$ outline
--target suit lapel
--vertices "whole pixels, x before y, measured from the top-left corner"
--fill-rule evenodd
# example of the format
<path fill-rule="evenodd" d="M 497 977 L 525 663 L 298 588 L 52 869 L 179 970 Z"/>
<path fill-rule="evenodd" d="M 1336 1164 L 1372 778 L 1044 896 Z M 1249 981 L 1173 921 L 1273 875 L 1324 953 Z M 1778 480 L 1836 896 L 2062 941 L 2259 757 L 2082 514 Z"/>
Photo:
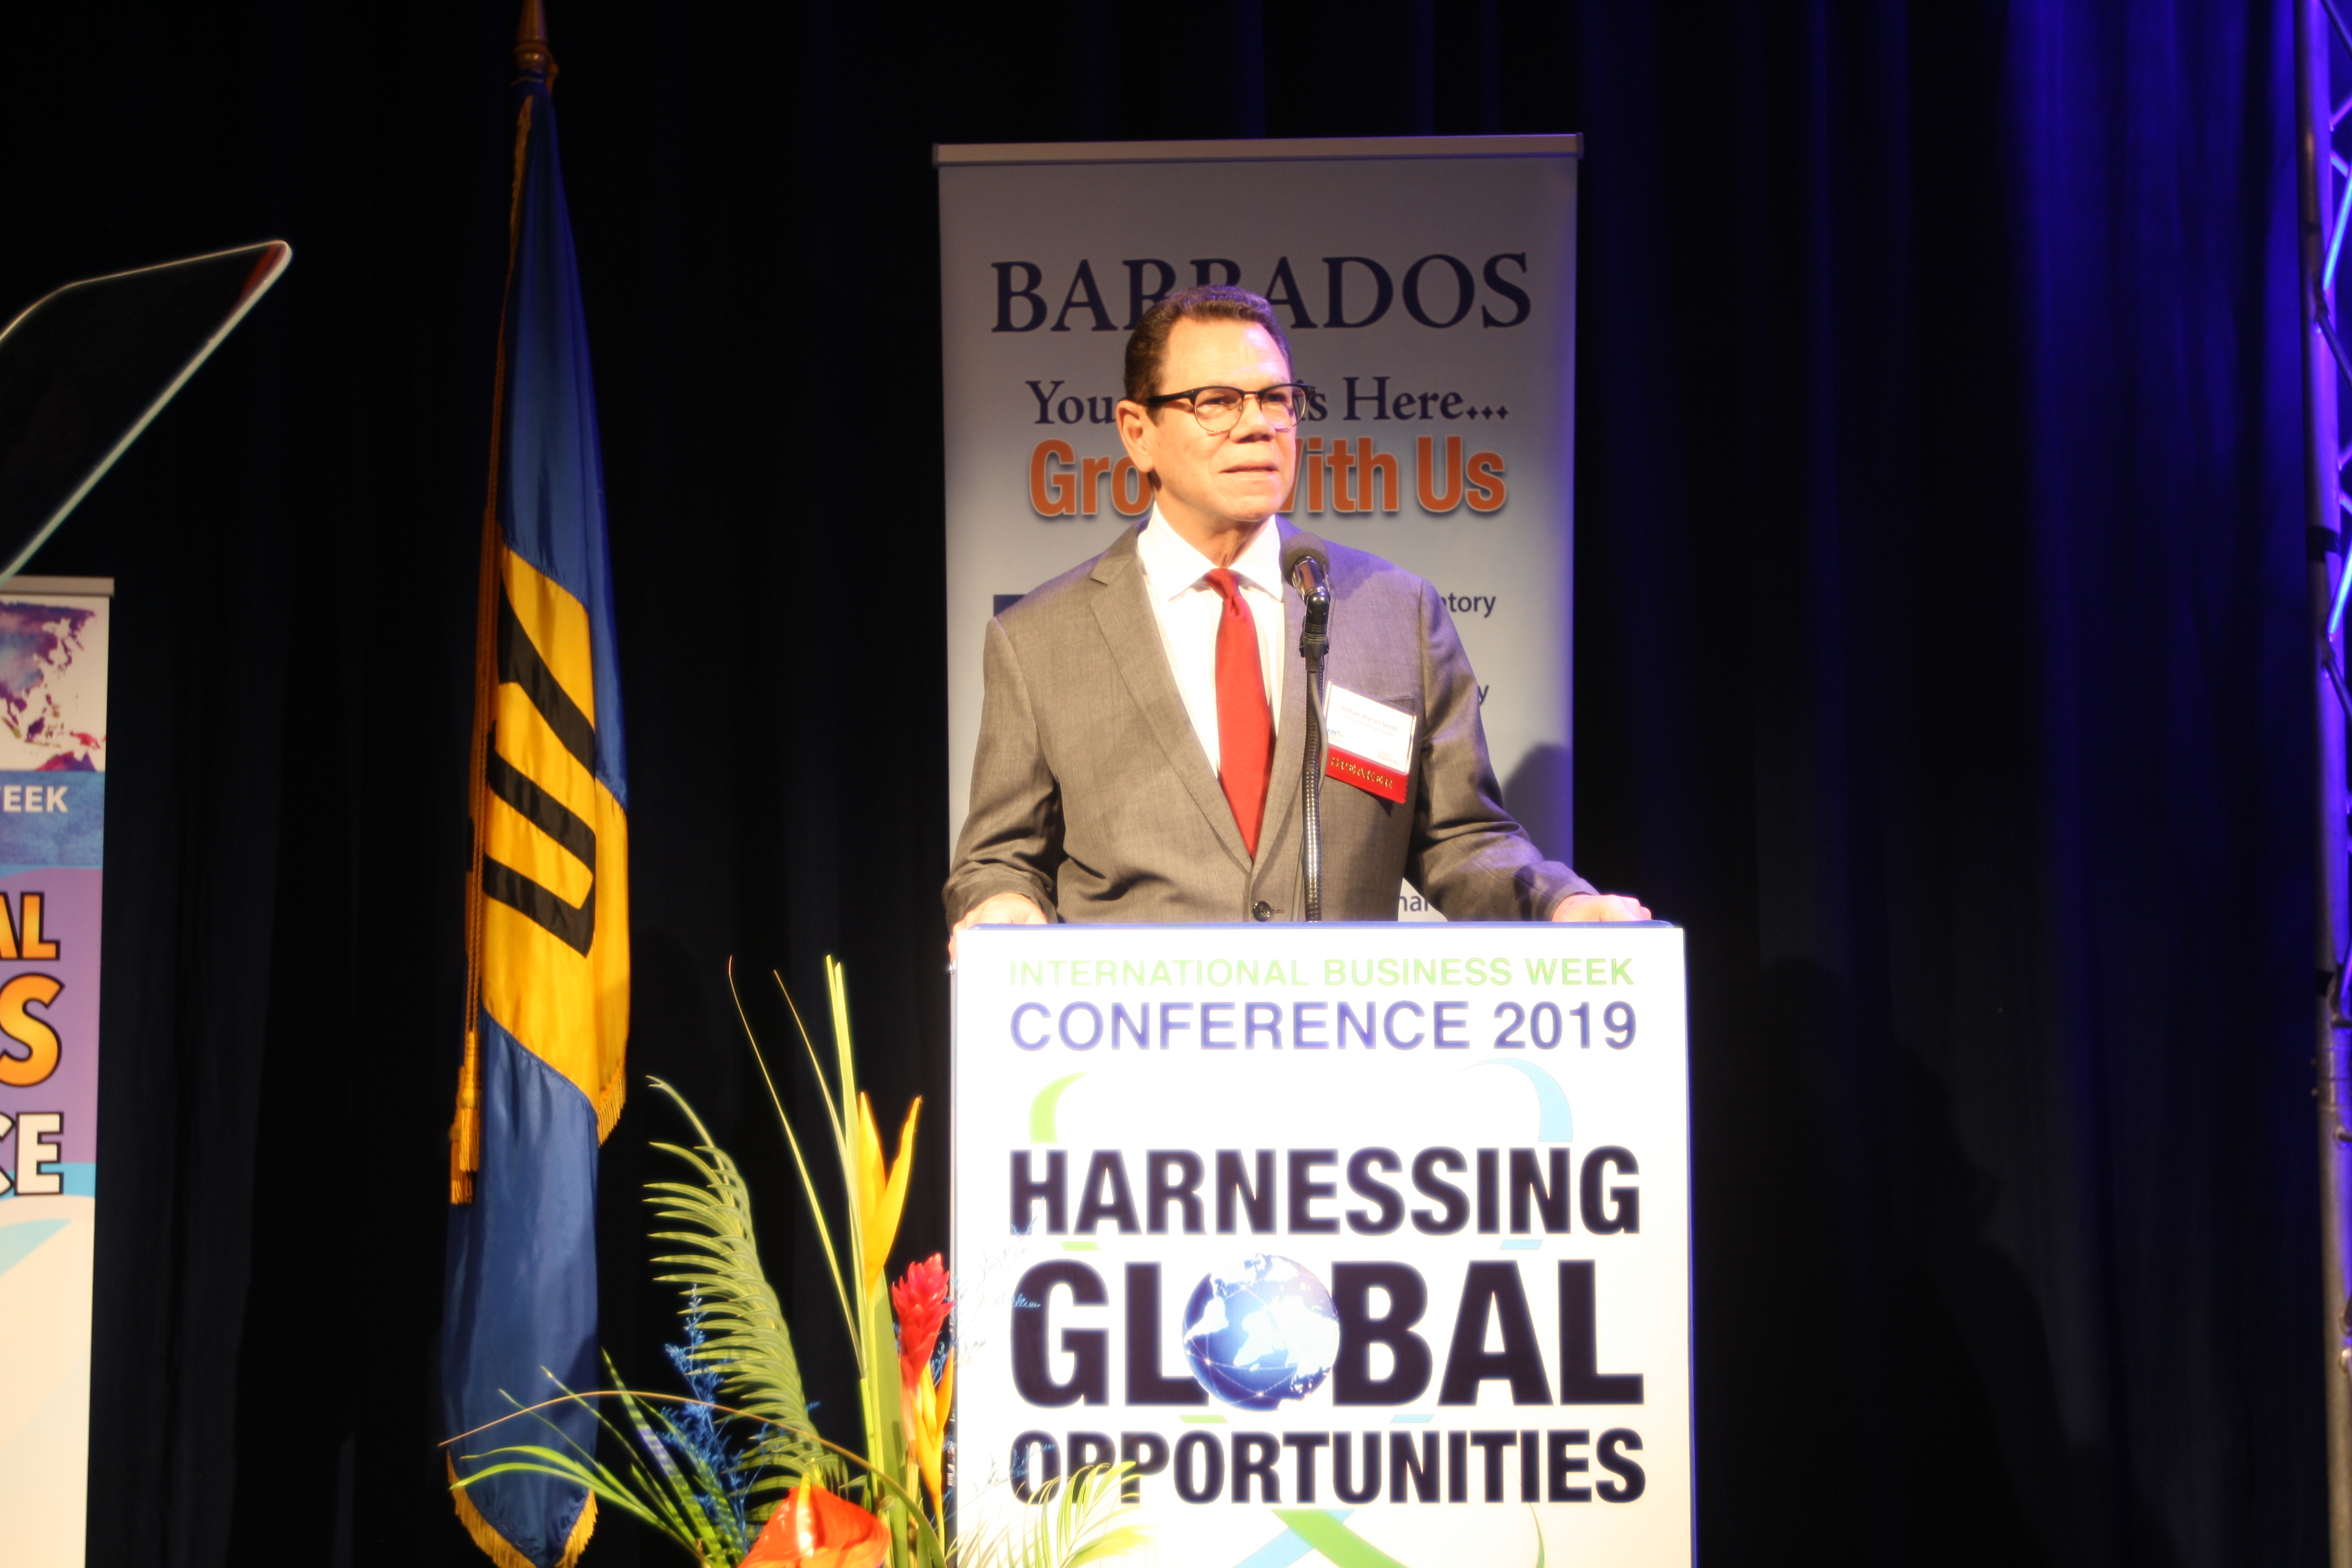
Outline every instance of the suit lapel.
<path fill-rule="evenodd" d="M 1114 666 L 1166 756 L 1173 773 L 1237 866 L 1246 871 L 1252 862 L 1221 785 L 1213 774 L 1169 668 L 1164 644 L 1137 552 L 1138 531 L 1131 530 L 1100 558 L 1090 578 L 1099 588 L 1091 597 L 1091 608 L 1107 644 Z"/>

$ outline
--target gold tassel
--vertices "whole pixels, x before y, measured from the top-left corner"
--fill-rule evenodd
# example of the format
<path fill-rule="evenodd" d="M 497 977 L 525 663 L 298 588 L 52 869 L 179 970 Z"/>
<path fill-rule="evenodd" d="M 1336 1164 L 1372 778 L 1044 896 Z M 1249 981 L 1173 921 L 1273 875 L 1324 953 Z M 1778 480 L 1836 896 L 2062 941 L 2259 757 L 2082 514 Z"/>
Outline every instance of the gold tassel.
<path fill-rule="evenodd" d="M 451 1131 L 450 1202 L 458 1205 L 471 1204 L 474 1194 L 474 1174 L 481 1166 L 481 1135 L 478 1087 L 479 1070 L 478 1030 L 467 1029 L 455 1121 Z"/>
<path fill-rule="evenodd" d="M 597 1098 L 596 1107 L 598 1143 L 602 1144 L 616 1124 L 625 1099 L 626 1076 L 625 1070 L 615 1073 Z"/>
<path fill-rule="evenodd" d="M 499 1568 L 538 1568 L 505 1540 L 472 1503 L 467 1491 L 458 1486 L 453 1460 L 445 1456 L 458 1519 L 477 1546 Z M 554 1568 L 575 1568 L 594 1530 L 598 1500 L 590 1492 L 567 1539 L 563 1552 Z"/>

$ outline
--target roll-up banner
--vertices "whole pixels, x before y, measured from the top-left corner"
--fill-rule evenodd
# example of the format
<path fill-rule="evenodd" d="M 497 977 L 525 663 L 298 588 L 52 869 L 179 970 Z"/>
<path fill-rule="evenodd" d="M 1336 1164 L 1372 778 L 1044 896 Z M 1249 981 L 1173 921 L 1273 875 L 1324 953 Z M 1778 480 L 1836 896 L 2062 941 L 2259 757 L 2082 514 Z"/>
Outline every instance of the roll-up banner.
<path fill-rule="evenodd" d="M 110 580 L 16 578 L 0 586 L 0 1559 L 14 1568 L 79 1568 L 83 1562 L 87 1482 L 94 1220 L 98 1163 L 99 1012 Z"/>
<path fill-rule="evenodd" d="M 1300 527 L 1381 556 L 1426 578 L 1442 593 L 1479 679 L 1486 732 L 1507 805 L 1553 858 L 1570 858 L 1572 460 L 1577 135 L 1510 137 L 940 146 L 951 838 L 964 814 L 982 703 L 983 629 L 999 607 L 1104 549 L 1149 511 L 1149 488 L 1125 458 L 1114 424 L 1127 334 L 1150 302 L 1194 283 L 1234 283 L 1266 296 L 1291 339 L 1297 377 L 1319 390 L 1298 433 L 1299 478 L 1286 511 Z M 1400 892 L 1401 915 L 1429 915 L 1410 888 Z"/>

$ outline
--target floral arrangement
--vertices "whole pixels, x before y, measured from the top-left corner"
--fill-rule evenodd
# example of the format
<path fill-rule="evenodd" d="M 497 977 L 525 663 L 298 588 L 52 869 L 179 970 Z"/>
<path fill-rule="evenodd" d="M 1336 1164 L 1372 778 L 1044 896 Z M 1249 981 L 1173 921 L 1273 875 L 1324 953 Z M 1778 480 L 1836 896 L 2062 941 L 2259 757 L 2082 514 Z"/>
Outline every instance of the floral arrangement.
<path fill-rule="evenodd" d="M 683 1290 L 684 1342 L 667 1351 L 688 1392 L 681 1396 L 625 1387 L 606 1358 L 612 1388 L 562 1395 L 590 1405 L 622 1456 L 609 1465 L 587 1448 L 515 1443 L 478 1457 L 495 1461 L 457 1484 L 515 1469 L 559 1475 L 676 1542 L 705 1568 L 1078 1568 L 1125 1554 L 1143 1542 L 1139 1530 L 1118 1521 L 1125 1465 L 1083 1470 L 1042 1496 L 1012 1530 L 958 1538 L 950 1521 L 953 1488 L 948 1431 L 955 1388 L 950 1273 L 938 1255 L 910 1264 L 885 1289 L 910 1175 L 920 1099 L 908 1105 L 894 1158 L 887 1161 L 870 1098 L 858 1089 L 842 966 L 825 960 L 835 1067 L 829 1079 L 796 1008 L 784 994 L 819 1086 L 846 1203 L 836 1232 L 748 1017 L 743 1021 L 816 1226 L 857 1369 L 863 1447 L 854 1449 L 822 1437 L 811 1421 L 792 1337 L 759 1258 L 748 1187 L 739 1168 L 673 1087 L 654 1079 L 695 1131 L 694 1145 L 655 1144 L 686 1164 L 694 1179 L 647 1184 L 661 1241 L 685 1249 L 655 1259 Z"/>

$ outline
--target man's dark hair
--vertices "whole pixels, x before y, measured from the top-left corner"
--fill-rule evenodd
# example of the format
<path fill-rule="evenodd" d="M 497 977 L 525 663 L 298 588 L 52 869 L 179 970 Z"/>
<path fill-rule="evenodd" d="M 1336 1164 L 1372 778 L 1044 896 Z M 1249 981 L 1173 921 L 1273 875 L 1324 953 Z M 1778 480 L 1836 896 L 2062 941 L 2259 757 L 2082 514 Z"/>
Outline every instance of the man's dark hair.
<path fill-rule="evenodd" d="M 1281 350 L 1287 366 L 1291 358 L 1291 348 L 1269 302 L 1264 297 L 1234 286 L 1202 285 L 1177 291 L 1156 302 L 1142 315 L 1130 336 L 1125 353 L 1125 396 L 1139 403 L 1155 395 L 1168 339 L 1175 324 L 1181 320 L 1231 320 L 1255 324 L 1265 330 Z"/>

